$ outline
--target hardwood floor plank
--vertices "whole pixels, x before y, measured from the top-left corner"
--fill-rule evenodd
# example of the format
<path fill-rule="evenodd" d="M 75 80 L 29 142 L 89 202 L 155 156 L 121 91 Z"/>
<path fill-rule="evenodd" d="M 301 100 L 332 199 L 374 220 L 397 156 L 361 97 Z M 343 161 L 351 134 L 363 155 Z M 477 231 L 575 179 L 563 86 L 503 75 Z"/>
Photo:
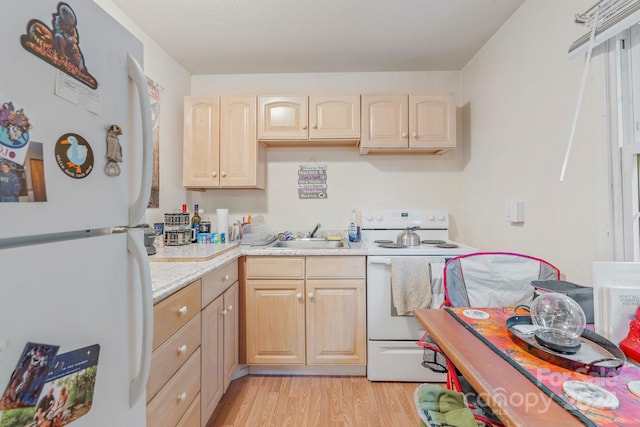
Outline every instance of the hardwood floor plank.
<path fill-rule="evenodd" d="M 419 383 L 371 382 L 364 377 L 312 376 L 267 376 L 249 375 L 233 381 L 215 411 L 206 427 L 241 427 L 245 426 L 302 427 L 360 427 L 419 426 L 419 420 L 413 399 L 413 394 Z"/>

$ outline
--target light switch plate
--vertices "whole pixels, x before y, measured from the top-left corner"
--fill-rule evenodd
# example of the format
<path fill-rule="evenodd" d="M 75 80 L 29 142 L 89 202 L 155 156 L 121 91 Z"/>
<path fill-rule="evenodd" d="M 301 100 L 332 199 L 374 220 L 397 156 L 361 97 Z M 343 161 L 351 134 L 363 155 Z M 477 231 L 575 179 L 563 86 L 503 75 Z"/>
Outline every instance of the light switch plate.
<path fill-rule="evenodd" d="M 505 220 L 509 221 L 513 223 L 523 223 L 525 218 L 524 217 L 524 202 L 520 201 L 516 201 L 514 202 L 510 202 L 506 203 L 505 208 Z"/>

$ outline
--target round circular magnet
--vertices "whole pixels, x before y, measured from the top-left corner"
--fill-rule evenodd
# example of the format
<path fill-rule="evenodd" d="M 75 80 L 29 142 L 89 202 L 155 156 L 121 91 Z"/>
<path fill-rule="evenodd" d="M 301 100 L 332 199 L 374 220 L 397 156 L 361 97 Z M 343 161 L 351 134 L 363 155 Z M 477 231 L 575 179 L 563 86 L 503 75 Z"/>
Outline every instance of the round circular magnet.
<path fill-rule="evenodd" d="M 567 381 L 563 383 L 563 390 L 568 396 L 582 403 L 599 408 L 612 409 L 617 408 L 620 403 L 618 398 L 611 392 L 599 386 L 590 383 L 578 381 Z"/>
<path fill-rule="evenodd" d="M 634 380 L 636 381 L 631 381 L 627 384 L 628 388 L 632 393 L 638 397 L 640 397 L 640 381 Z"/>
<path fill-rule="evenodd" d="M 480 310 L 474 309 L 467 309 L 463 310 L 462 314 L 466 317 L 474 319 L 487 319 L 491 316 L 488 313 Z"/>

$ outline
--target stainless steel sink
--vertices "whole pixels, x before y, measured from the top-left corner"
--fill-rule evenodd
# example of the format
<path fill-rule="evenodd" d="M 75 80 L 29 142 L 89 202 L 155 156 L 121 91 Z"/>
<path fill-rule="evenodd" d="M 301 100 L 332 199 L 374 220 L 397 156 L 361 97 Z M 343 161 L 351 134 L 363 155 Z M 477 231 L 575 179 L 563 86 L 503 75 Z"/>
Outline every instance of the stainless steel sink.
<path fill-rule="evenodd" d="M 328 249 L 345 248 L 349 248 L 349 244 L 343 241 L 338 241 L 322 239 L 308 239 L 302 238 L 304 239 L 299 239 L 280 241 L 278 241 L 271 247 L 276 248 L 305 249 Z"/>

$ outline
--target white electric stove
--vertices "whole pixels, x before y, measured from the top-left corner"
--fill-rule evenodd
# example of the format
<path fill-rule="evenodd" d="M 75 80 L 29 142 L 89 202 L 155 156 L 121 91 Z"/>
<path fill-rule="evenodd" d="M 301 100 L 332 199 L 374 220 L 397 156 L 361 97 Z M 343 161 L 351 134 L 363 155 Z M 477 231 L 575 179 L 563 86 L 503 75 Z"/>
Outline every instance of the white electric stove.
<path fill-rule="evenodd" d="M 388 210 L 362 211 L 361 238 L 367 250 L 367 318 L 368 352 L 367 375 L 371 381 L 444 382 L 446 378 L 444 373 L 435 373 L 422 365 L 425 350 L 416 344 L 424 333 L 424 329 L 417 319 L 410 314 L 399 315 L 392 297 L 391 268 L 395 264 L 394 257 L 420 257 L 413 261 L 428 263 L 431 282 L 424 285 L 431 287 L 432 301 L 428 308 L 439 308 L 444 299 L 443 280 L 444 265 L 447 260 L 456 256 L 476 252 L 478 249 L 449 240 L 449 219 L 448 212 L 443 210 L 408 210 L 394 209 Z M 421 242 L 420 246 L 400 247 L 396 244 L 398 235 L 409 227 L 418 227 L 415 231 L 420 236 Z"/>

